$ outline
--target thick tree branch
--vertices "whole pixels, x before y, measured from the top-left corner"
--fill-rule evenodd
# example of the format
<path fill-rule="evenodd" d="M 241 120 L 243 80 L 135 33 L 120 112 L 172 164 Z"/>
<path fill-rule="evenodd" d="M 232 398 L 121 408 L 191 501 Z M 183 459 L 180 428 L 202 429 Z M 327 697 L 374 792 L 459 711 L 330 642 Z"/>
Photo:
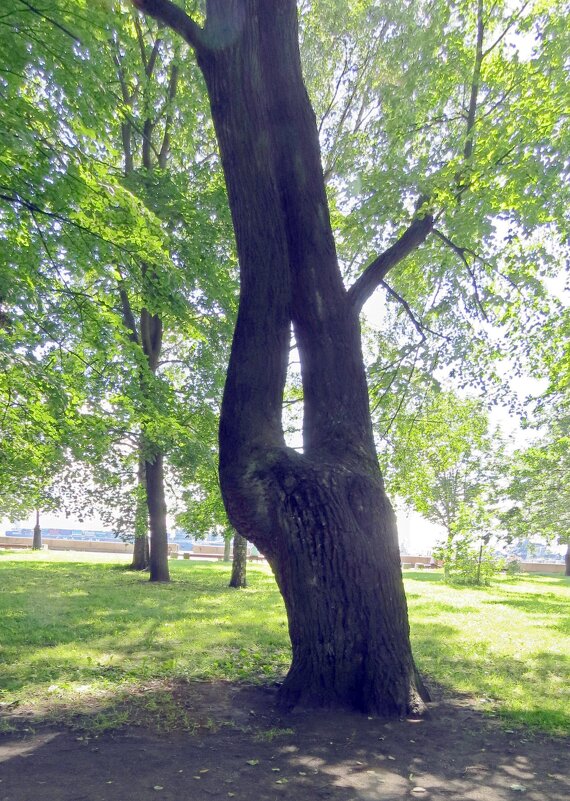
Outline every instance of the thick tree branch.
<path fill-rule="evenodd" d="M 174 30 L 181 35 L 184 40 L 197 51 L 202 49 L 206 46 L 204 31 L 199 25 L 178 6 L 170 0 L 132 0 L 134 6 L 140 11 L 151 16 Z"/>
<path fill-rule="evenodd" d="M 145 72 L 146 76 L 150 79 L 153 74 L 161 43 L 161 39 L 157 38 L 154 44 L 148 61 L 146 65 Z"/>
<path fill-rule="evenodd" d="M 433 228 L 434 218 L 430 213 L 423 217 L 415 220 L 394 244 L 372 261 L 348 291 L 349 298 L 354 308 L 359 312 L 366 301 L 380 284 L 388 272 L 426 240 Z"/>
<path fill-rule="evenodd" d="M 132 342 L 139 345 L 139 337 L 136 324 L 135 319 L 127 292 L 121 280 L 119 283 L 119 294 L 121 303 L 123 322 L 129 333 L 129 337 Z"/>

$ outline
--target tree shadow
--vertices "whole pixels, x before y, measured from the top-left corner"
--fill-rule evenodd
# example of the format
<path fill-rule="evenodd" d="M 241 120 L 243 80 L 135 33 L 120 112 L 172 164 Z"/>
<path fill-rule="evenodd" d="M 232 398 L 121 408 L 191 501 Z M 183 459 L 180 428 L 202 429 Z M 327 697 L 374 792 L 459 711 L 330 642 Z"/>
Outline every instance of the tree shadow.
<path fill-rule="evenodd" d="M 544 617 L 543 625 L 557 630 L 565 634 L 570 634 L 570 605 L 567 600 L 551 593 L 519 593 L 515 595 L 504 593 L 501 598 L 484 600 L 484 604 L 509 607 L 521 611 L 528 615 L 535 615 Z"/>
<path fill-rule="evenodd" d="M 38 729 L 24 738 L 0 738 L 3 793 L 13 801 L 27 801 L 34 796 L 46 801 L 73 801 L 98 798 L 138 801 L 190 799 L 197 801 L 220 797 L 313 801 L 322 797 L 333 801 L 396 801 L 417 797 L 457 800 L 484 796 L 487 801 L 508 801 L 521 792 L 532 800 L 567 801 L 567 739 L 530 737 L 522 730 L 506 730 L 490 719 L 459 702 L 434 702 L 428 717 L 389 721 L 341 711 L 299 710 L 283 715 L 275 707 L 275 689 L 227 683 L 192 683 L 176 688 L 146 692 L 149 726 L 120 729 L 120 718 L 115 718 L 116 728 L 108 734 L 97 725 L 69 732 L 62 728 Z M 103 706 L 92 714 L 101 722 L 113 723 L 111 710 Z"/>

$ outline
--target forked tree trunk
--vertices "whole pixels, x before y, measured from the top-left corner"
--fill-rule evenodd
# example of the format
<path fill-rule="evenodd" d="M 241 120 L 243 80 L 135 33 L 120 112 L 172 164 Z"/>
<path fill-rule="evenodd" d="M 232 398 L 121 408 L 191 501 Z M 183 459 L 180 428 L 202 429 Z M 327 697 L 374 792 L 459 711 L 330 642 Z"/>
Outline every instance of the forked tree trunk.
<path fill-rule="evenodd" d="M 232 572 L 229 586 L 233 588 L 245 588 L 247 584 L 246 576 L 247 572 L 247 540 L 236 532 L 233 541 L 233 557 Z"/>
<path fill-rule="evenodd" d="M 145 501 L 147 509 L 142 526 L 143 513 L 138 503 L 136 511 L 135 540 L 132 569 L 143 570 L 150 566 L 150 581 L 169 581 L 166 509 L 164 486 L 163 453 L 146 433 L 144 425 L 139 450 L 139 487 L 142 479 L 145 483 Z M 161 170 L 166 169 L 170 152 L 170 131 L 173 120 L 173 103 L 177 92 L 178 66 L 172 63 L 162 114 L 155 118 L 153 106 L 146 94 L 149 90 L 159 53 L 160 38 L 155 39 L 151 50 L 147 50 L 142 34 L 139 42 L 146 81 L 144 107 L 147 114 L 142 125 L 142 137 L 140 145 L 140 163 L 149 174 L 157 167 Z M 153 285 L 154 274 L 151 265 L 141 261 L 141 276 L 145 305 L 141 308 L 138 328 L 129 296 L 122 278 L 118 285 L 124 323 L 132 342 L 142 347 L 150 373 L 156 376 L 162 347 L 163 323 L 160 314 L 148 310 L 147 305 L 152 306 L 156 289 Z M 128 179 L 136 169 L 132 142 L 135 126 L 129 114 L 124 114 L 121 128 L 125 175 Z M 125 108 L 131 109 L 140 85 L 133 90 L 125 76 L 122 52 L 115 41 L 116 50 L 114 58 L 117 69 L 117 78 Z M 154 388 L 142 369 L 140 375 L 140 390 L 143 398 L 151 399 Z M 153 132 L 160 118 L 162 135 L 158 149 L 153 146 Z M 150 542 L 147 534 L 147 521 L 150 528 Z"/>
<path fill-rule="evenodd" d="M 42 540 L 40 522 L 40 512 L 39 508 L 36 512 L 36 518 L 35 525 L 33 529 L 33 533 L 32 550 L 40 550 L 42 547 Z"/>
<path fill-rule="evenodd" d="M 371 713 L 402 715 L 421 709 L 426 695 L 411 655 L 407 614 L 393 511 L 385 495 L 374 445 L 358 319 L 361 305 L 403 248 L 389 249 L 349 292 L 343 286 L 330 223 L 314 115 L 301 76 L 295 0 L 207 0 L 207 22 L 203 30 L 168 0 L 135 0 L 137 6 L 174 27 L 193 45 L 206 82 L 225 175 L 240 264 L 240 301 L 224 395 L 220 425 L 220 481 L 230 523 L 268 557 L 285 601 L 293 650 L 293 663 L 280 692 L 285 707 L 300 703 L 349 706 Z M 285 446 L 282 418 L 283 395 L 288 363 L 291 323 L 299 352 L 304 395 L 304 453 L 300 454 Z M 426 237 L 432 223 L 428 220 L 397 240 L 409 249 Z"/>

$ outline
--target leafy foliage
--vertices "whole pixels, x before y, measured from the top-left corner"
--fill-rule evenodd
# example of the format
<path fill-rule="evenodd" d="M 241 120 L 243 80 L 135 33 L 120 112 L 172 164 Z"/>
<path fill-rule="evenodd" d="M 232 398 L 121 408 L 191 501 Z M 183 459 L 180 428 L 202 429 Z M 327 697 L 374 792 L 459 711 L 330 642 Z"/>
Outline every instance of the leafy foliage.
<path fill-rule="evenodd" d="M 501 446 L 500 438 L 489 430 L 488 416 L 480 401 L 459 398 L 450 393 L 433 394 L 421 405 L 401 413 L 385 442 L 383 461 L 389 490 L 431 521 L 443 527 L 450 538 L 486 531 L 489 524 L 493 486 L 496 480 Z"/>
<path fill-rule="evenodd" d="M 0 396 L 5 407 L 2 473 L 23 489 L 23 471 L 32 480 L 41 461 L 49 473 L 65 468 L 69 507 L 80 513 L 96 508 L 105 515 L 113 508 L 118 530 L 132 529 L 139 431 L 144 427 L 149 459 L 154 448 L 177 453 L 176 466 L 185 458 L 195 465 L 201 446 L 194 433 L 193 414 L 212 421 L 212 414 L 202 412 L 217 406 L 234 302 L 234 269 L 225 199 L 200 82 L 186 70 L 172 89 L 181 54 L 166 32 L 142 23 L 127 3 L 113 3 L 113 17 L 107 3 L 88 4 L 77 0 L 57 0 L 48 11 L 19 0 L 9 0 L 0 25 L 0 44 L 10 57 L 0 75 L 0 142 L 0 231 L 5 242 L 0 258 L 0 302 L 4 323 L 0 332 L 6 365 Z M 130 328 L 126 308 L 136 322 L 145 311 L 162 319 L 164 357 L 155 371 L 149 369 L 139 332 Z M 15 497 L 7 482 L 3 513 L 15 513 Z M 19 511 L 37 504 L 30 494 L 21 490 Z M 214 424 L 199 431 L 213 446 Z M 29 424 L 31 419 L 42 429 L 45 448 Z M 19 447 L 25 437 L 34 459 Z"/>

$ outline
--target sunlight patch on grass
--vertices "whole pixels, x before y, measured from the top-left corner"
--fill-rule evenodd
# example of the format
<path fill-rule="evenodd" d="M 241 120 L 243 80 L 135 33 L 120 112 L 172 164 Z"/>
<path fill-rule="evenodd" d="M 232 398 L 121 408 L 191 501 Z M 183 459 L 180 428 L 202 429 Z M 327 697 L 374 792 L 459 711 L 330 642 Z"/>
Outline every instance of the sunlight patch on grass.
<path fill-rule="evenodd" d="M 531 576 L 516 580 L 500 579 L 490 588 L 452 588 L 437 582 L 418 581 L 408 573 L 405 580 L 409 598 L 413 647 L 420 669 L 446 688 L 474 696 L 480 708 L 495 711 L 508 720 L 560 732 L 570 730 L 570 690 L 567 679 L 570 672 L 570 641 L 567 635 L 570 618 L 570 581 L 560 578 Z"/>

